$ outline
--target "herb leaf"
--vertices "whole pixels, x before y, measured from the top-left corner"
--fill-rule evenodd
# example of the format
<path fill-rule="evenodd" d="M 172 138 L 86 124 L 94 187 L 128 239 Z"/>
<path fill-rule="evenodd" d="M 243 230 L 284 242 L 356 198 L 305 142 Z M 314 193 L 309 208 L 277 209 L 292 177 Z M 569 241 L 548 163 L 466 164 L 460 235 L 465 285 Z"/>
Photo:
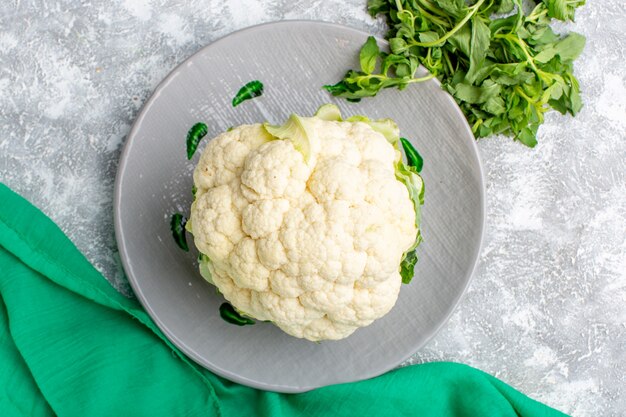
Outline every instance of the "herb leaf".
<path fill-rule="evenodd" d="M 201 139 L 205 137 L 208 131 L 208 126 L 204 123 L 200 122 L 193 125 L 190 129 L 187 134 L 186 141 L 186 148 L 188 160 L 192 158 L 201 140 Z"/>
<path fill-rule="evenodd" d="M 442 88 L 452 95 L 463 112 L 477 138 L 498 134 L 508 135 L 528 146 L 535 146 L 537 131 L 544 119 L 544 114 L 551 109 L 574 115 L 582 108 L 579 84 L 573 73 L 573 61 L 580 55 L 585 43 L 584 36 L 574 33 L 564 36 L 556 34 L 551 27 L 552 19 L 573 20 L 576 8 L 584 4 L 585 0 L 533 0 L 536 6 L 527 14 L 520 0 L 368 0 L 368 10 L 372 16 L 381 15 L 386 17 L 389 28 L 386 37 L 389 41 L 390 52 L 379 51 L 375 40 L 370 36 L 360 52 L 360 70 L 349 70 L 339 83 L 323 87 L 333 95 L 356 101 L 377 95 L 382 89 L 395 87 L 401 90 L 412 84 L 436 77 L 440 80 Z M 416 76 L 420 64 L 431 73 L 426 76 Z M 513 11 L 513 15 L 502 17 L 494 15 Z"/>
<path fill-rule="evenodd" d="M 489 48 L 491 32 L 489 28 L 483 21 L 481 17 L 475 15 L 471 20 L 470 60 L 469 68 L 465 78 L 467 82 L 475 82 L 478 71 L 482 68 Z"/>
<path fill-rule="evenodd" d="M 258 80 L 254 80 L 247 83 L 242 87 L 240 89 L 232 100 L 232 106 L 235 107 L 245 101 L 262 95 L 264 87 L 262 83 Z"/>
<path fill-rule="evenodd" d="M 566 20 L 574 20 L 575 9 L 585 4 L 585 0 L 543 0 L 543 4 L 545 4 L 547 8 L 548 12 L 548 16 L 554 18 L 565 21 Z"/>
<path fill-rule="evenodd" d="M 359 58 L 360 62 L 361 69 L 364 73 L 369 74 L 374 72 L 379 55 L 380 51 L 376 41 L 373 36 L 369 36 L 367 40 L 360 50 Z"/>
<path fill-rule="evenodd" d="M 186 240 L 185 226 L 188 220 L 180 213 L 176 213 L 171 216 L 170 226 L 174 240 L 181 249 L 185 251 L 190 251 Z"/>
<path fill-rule="evenodd" d="M 236 326 L 254 325 L 255 321 L 247 317 L 243 316 L 228 302 L 224 302 L 224 303 L 220 305 L 219 310 L 220 315 L 223 320 L 231 324 L 238 325 Z"/>

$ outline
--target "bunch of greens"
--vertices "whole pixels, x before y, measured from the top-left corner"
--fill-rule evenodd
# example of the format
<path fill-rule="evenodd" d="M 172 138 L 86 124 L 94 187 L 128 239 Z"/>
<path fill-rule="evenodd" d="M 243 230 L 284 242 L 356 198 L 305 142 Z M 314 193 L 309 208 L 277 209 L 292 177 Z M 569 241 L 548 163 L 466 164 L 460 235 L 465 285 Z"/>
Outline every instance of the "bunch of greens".
<path fill-rule="evenodd" d="M 521 0 L 478 0 L 470 5 L 464 0 L 368 0 L 368 10 L 372 16 L 385 15 L 390 29 L 386 36 L 389 42 L 390 53 L 380 51 L 374 38 L 370 36 L 360 51 L 360 71 L 350 70 L 339 83 L 323 87 L 336 96 L 340 96 L 352 101 L 376 95 L 381 89 L 393 87 L 403 89 L 410 84 L 436 77 L 441 81 L 442 87 L 453 96 L 463 111 L 476 137 L 503 134 L 511 136 L 530 147 L 536 145 L 536 132 L 543 119 L 543 114 L 551 108 L 560 112 L 575 115 L 582 107 L 578 82 L 573 74 L 572 62 L 581 52 L 585 43 L 584 36 L 574 33 L 564 36 L 557 35 L 550 26 L 552 18 L 573 21 L 575 9 L 584 4 L 585 0 L 543 0 L 529 13 L 525 13 Z M 420 63 L 431 73 L 427 76 L 415 77 Z M 511 14 L 505 17 L 493 16 Z"/>

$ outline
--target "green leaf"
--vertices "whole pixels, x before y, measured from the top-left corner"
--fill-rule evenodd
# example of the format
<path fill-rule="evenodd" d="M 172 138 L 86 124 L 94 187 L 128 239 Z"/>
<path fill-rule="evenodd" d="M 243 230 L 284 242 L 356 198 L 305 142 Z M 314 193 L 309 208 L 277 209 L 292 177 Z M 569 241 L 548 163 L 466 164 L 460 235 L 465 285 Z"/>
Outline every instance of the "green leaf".
<path fill-rule="evenodd" d="M 484 103 L 493 97 L 495 97 L 500 93 L 501 87 L 499 84 L 493 83 L 489 83 L 486 80 L 481 87 L 474 86 L 462 83 L 456 86 L 454 96 L 458 99 L 473 104 Z"/>
<path fill-rule="evenodd" d="M 530 44 L 537 46 L 554 43 L 559 40 L 559 36 L 554 33 L 550 26 L 540 26 L 535 28 L 535 30 L 529 40 Z"/>
<path fill-rule="evenodd" d="M 386 138 L 389 143 L 394 144 L 398 142 L 399 138 L 399 129 L 396 123 L 392 119 L 386 118 L 382 119 L 372 120 L 365 116 L 357 115 L 349 117 L 345 121 L 352 122 L 363 122 L 371 126 L 373 130 L 377 132 L 382 134 Z"/>
<path fill-rule="evenodd" d="M 510 16 L 496 19 L 490 21 L 489 26 L 491 32 L 495 34 L 499 32 L 504 33 L 511 32 L 515 31 L 519 18 L 520 17 L 516 14 Z"/>
<path fill-rule="evenodd" d="M 529 127 L 524 127 L 516 138 L 518 140 L 528 147 L 533 148 L 537 143 L 536 136 L 536 132 L 532 132 L 534 131 Z"/>
<path fill-rule="evenodd" d="M 204 123 L 200 122 L 193 125 L 188 132 L 186 138 L 186 147 L 187 157 L 189 161 L 193 156 L 196 151 L 201 139 L 205 137 L 208 131 L 208 126 Z"/>
<path fill-rule="evenodd" d="M 295 149 L 303 155 L 305 161 L 309 163 L 311 156 L 311 146 L 306 125 L 307 124 L 306 119 L 295 114 L 292 114 L 284 124 L 279 126 L 264 123 L 263 126 L 268 133 L 278 139 L 291 141 Z"/>
<path fill-rule="evenodd" d="M 249 82 L 242 87 L 240 89 L 232 100 L 232 106 L 235 107 L 242 103 L 242 102 L 262 95 L 264 88 L 263 84 L 259 80 L 255 80 Z"/>
<path fill-rule="evenodd" d="M 408 60 L 405 60 L 405 62 L 398 63 L 396 64 L 395 73 L 397 77 L 402 78 L 410 78 L 412 73 L 411 72 L 411 68 Z"/>
<path fill-rule="evenodd" d="M 490 43 L 490 37 L 491 33 L 489 27 L 478 17 L 474 16 L 471 21 L 472 22 L 471 41 L 470 45 L 471 49 L 470 56 L 470 64 L 469 69 L 466 75 L 466 81 L 471 84 L 475 81 L 477 72 L 481 69 L 485 60 Z"/>
<path fill-rule="evenodd" d="M 433 0 L 435 4 L 445 11 L 449 13 L 451 16 L 456 17 L 463 16 L 466 12 L 467 7 L 464 0 Z"/>
<path fill-rule="evenodd" d="M 328 121 L 342 121 L 342 118 L 340 110 L 336 105 L 329 103 L 323 105 L 319 107 L 314 116 L 320 119 Z"/>
<path fill-rule="evenodd" d="M 176 213 L 172 215 L 170 222 L 170 227 L 174 241 L 181 249 L 185 251 L 190 251 L 186 239 L 185 226 L 188 220 L 180 213 Z"/>
<path fill-rule="evenodd" d="M 450 38 L 448 42 L 460 51 L 464 56 L 469 57 L 470 55 L 470 48 L 471 38 L 472 34 L 469 25 L 465 25 Z"/>
<path fill-rule="evenodd" d="M 401 262 L 400 267 L 400 273 L 402 280 L 402 284 L 409 284 L 414 276 L 414 268 L 418 260 L 417 255 L 415 250 L 407 252 Z"/>
<path fill-rule="evenodd" d="M 389 6 L 387 0 L 368 0 L 367 4 L 368 10 L 368 11 L 372 17 L 374 17 L 378 14 L 380 13 L 384 13 L 389 11 Z"/>
<path fill-rule="evenodd" d="M 582 108 L 582 101 L 580 95 L 578 82 L 574 76 L 570 74 L 569 79 L 571 84 L 570 97 L 570 101 L 569 110 L 572 115 L 576 115 Z"/>
<path fill-rule="evenodd" d="M 210 284 L 215 285 L 212 276 L 211 269 L 211 262 L 208 256 L 204 254 L 200 253 L 198 256 L 199 267 L 199 271 L 202 277 Z"/>
<path fill-rule="evenodd" d="M 549 44 L 542 47 L 540 52 L 534 57 L 534 60 L 540 63 L 547 63 L 558 55 L 563 63 L 572 61 L 578 57 L 584 48 L 585 44 L 585 39 L 582 35 L 572 32 L 566 37 L 553 44 Z"/>
<path fill-rule="evenodd" d="M 324 89 L 329 92 L 333 95 L 336 96 L 340 95 L 349 91 L 348 87 L 345 81 L 341 81 L 332 85 L 324 85 L 323 88 Z"/>
<path fill-rule="evenodd" d="M 506 14 L 510 12 L 514 9 L 515 5 L 515 3 L 511 0 L 501 0 L 500 4 L 495 9 L 495 13 L 498 14 Z"/>
<path fill-rule="evenodd" d="M 493 66 L 490 76 L 491 79 L 498 84 L 505 86 L 524 84 L 535 78 L 535 74 L 528 69 L 527 65 L 523 64 L 498 64 Z"/>
<path fill-rule="evenodd" d="M 566 20 L 573 20 L 575 15 L 575 9 L 585 4 L 585 0 L 543 0 L 548 12 L 548 16 L 554 18 L 565 21 Z"/>
<path fill-rule="evenodd" d="M 433 31 L 428 31 L 424 32 L 421 32 L 417 35 L 419 35 L 419 41 L 425 43 L 430 42 L 434 42 L 439 41 L 440 37 L 437 32 Z"/>
<path fill-rule="evenodd" d="M 390 48 L 393 54 L 401 54 L 408 50 L 408 46 L 405 40 L 401 38 L 390 38 L 389 41 Z"/>
<path fill-rule="evenodd" d="M 225 302 L 226 303 L 221 304 L 219 308 L 220 317 L 225 321 L 231 324 L 238 325 L 236 326 L 254 325 L 255 321 L 249 318 L 244 316 L 239 312 L 229 303 Z"/>
<path fill-rule="evenodd" d="M 548 12 L 549 16 L 560 20 L 564 20 L 568 17 L 567 4 L 567 0 L 547 0 L 543 2 L 548 6 Z"/>
<path fill-rule="evenodd" d="M 361 69 L 364 73 L 369 74 L 374 72 L 379 55 L 380 51 L 375 38 L 373 36 L 369 36 L 367 40 L 361 49 L 359 54 L 359 58 Z"/>
<path fill-rule="evenodd" d="M 562 96 L 557 100 L 549 100 L 549 103 L 551 107 L 559 112 L 564 115 L 568 112 L 568 107 L 566 103 L 567 97 L 563 96 Z"/>
<path fill-rule="evenodd" d="M 407 160 L 408 165 L 414 167 L 418 173 L 421 172 L 423 165 L 423 159 L 421 156 L 408 139 L 400 137 L 400 141 L 405 153 Z"/>
<path fill-rule="evenodd" d="M 383 58 L 383 61 L 381 71 L 383 74 L 387 74 L 387 71 L 393 66 L 398 66 L 396 65 L 404 64 L 408 66 L 409 62 L 408 58 L 400 55 L 390 54 Z M 397 69 L 396 72 L 397 75 Z"/>
<path fill-rule="evenodd" d="M 413 201 L 416 216 L 415 223 L 416 227 L 419 229 L 421 218 L 421 207 L 424 203 L 424 183 L 416 168 L 405 164 L 401 160 L 396 164 L 395 173 L 396 178 L 406 186 L 409 193 L 409 197 Z"/>
<path fill-rule="evenodd" d="M 404 164 L 400 159 L 396 164 L 395 171 L 395 175 L 398 181 L 402 182 L 406 186 L 415 211 L 415 225 L 417 229 L 416 239 L 413 244 L 405 253 L 401 262 L 400 268 L 400 272 L 404 283 L 409 283 L 413 276 L 413 267 L 417 261 L 417 257 L 415 253 L 415 249 L 422 241 L 420 230 L 421 214 L 421 207 L 424 203 L 424 184 L 422 179 L 417 170 L 417 167 Z M 402 142 L 404 147 L 404 141 L 408 142 L 405 138 Z"/>
<path fill-rule="evenodd" d="M 551 100 L 558 100 L 562 96 L 564 89 L 564 82 L 561 78 L 560 80 L 555 80 L 552 85 L 545 89 L 542 95 L 541 101 L 545 103 Z"/>
<path fill-rule="evenodd" d="M 504 100 L 500 96 L 496 96 L 488 99 L 485 103 L 482 108 L 486 111 L 494 115 L 499 115 L 505 113 L 506 109 Z"/>
<path fill-rule="evenodd" d="M 575 60 L 582 52 L 584 48 L 586 41 L 585 37 L 575 32 L 571 32 L 568 36 L 558 42 L 555 46 L 555 48 L 562 61 L 562 62 L 566 62 Z"/>

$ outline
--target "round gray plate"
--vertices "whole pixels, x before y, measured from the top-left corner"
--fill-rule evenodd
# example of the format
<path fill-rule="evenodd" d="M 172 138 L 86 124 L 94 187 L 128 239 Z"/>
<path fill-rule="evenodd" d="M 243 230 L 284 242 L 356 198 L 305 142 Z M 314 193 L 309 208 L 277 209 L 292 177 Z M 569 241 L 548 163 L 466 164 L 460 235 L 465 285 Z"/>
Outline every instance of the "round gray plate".
<path fill-rule="evenodd" d="M 392 369 L 420 348 L 445 323 L 468 284 L 480 250 L 484 221 L 484 190 L 481 166 L 472 134 L 455 101 L 433 81 L 409 86 L 405 91 L 385 90 L 378 97 L 355 104 L 331 98 L 320 86 L 338 81 L 348 68 L 358 67 L 358 51 L 368 34 L 334 24 L 306 21 L 287 21 L 256 26 L 231 34 L 207 46 L 177 67 L 159 86 L 140 113 L 129 136 L 120 161 L 115 190 L 115 220 L 117 239 L 125 270 L 137 297 L 168 338 L 192 359 L 221 376 L 249 386 L 282 392 L 301 392 L 321 386 L 370 378 Z M 219 317 L 218 307 L 224 300 L 198 275 L 194 251 L 185 254 L 174 243 L 169 228 L 169 217 L 175 212 L 188 213 L 191 201 L 192 170 L 202 149 L 188 162 L 185 153 L 185 133 L 197 121 L 207 122 L 210 138 L 236 124 L 268 121 L 281 124 L 291 113 L 310 115 L 323 103 L 336 102 L 344 115 L 363 114 L 373 118 L 391 117 L 399 124 L 403 136 L 411 139 L 425 160 L 423 175 L 426 186 L 426 202 L 423 211 L 423 242 L 418 252 L 420 258 L 412 284 L 403 286 L 397 304 L 389 314 L 344 340 L 317 344 L 289 336 L 267 322 L 241 328 L 227 324 Z M 232 108 L 230 101 L 242 85 L 257 78 L 265 84 L 265 95 Z"/>

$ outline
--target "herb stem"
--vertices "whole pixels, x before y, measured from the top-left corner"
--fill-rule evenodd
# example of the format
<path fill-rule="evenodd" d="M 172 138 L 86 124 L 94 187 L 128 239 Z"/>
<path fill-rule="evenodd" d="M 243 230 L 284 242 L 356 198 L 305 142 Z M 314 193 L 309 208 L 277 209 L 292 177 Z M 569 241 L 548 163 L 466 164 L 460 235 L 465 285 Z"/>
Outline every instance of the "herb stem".
<path fill-rule="evenodd" d="M 534 21 L 547 14 L 547 9 L 539 3 L 527 18 L 527 20 Z M 537 11 L 542 10 L 539 12 Z"/>
<path fill-rule="evenodd" d="M 483 119 L 477 119 L 477 120 L 472 127 L 472 132 L 475 133 L 476 133 L 478 129 L 483 122 Z"/>
<path fill-rule="evenodd" d="M 449 21 L 441 19 L 440 17 L 433 14 L 432 14 L 418 4 L 416 4 L 416 7 L 419 12 L 426 17 L 427 17 L 435 23 L 439 24 L 441 26 L 449 27 L 450 25 Z"/>
<path fill-rule="evenodd" d="M 530 104 L 535 108 L 539 115 L 547 110 L 543 106 L 544 103 L 538 100 L 534 99 L 530 97 L 525 93 L 521 87 L 517 86 L 515 86 L 514 90 Z"/>
<path fill-rule="evenodd" d="M 485 0 L 479 0 L 475 5 L 469 8 L 470 12 L 453 28 L 443 36 L 435 41 L 429 42 L 424 42 L 412 41 L 411 44 L 417 46 L 426 47 L 430 47 L 437 46 L 443 43 L 461 29 L 471 18 L 478 10 Z"/>
<path fill-rule="evenodd" d="M 540 76 L 540 70 L 536 66 L 534 62 L 534 58 L 529 53 L 525 42 L 516 36 L 512 34 L 508 34 L 502 35 L 503 34 L 498 34 L 494 36 L 495 38 L 504 39 L 519 46 L 525 56 L 527 61 L 530 65 L 535 73 Z"/>
<path fill-rule="evenodd" d="M 446 64 L 448 67 L 450 73 L 453 73 L 454 71 L 450 58 L 447 51 L 444 50 L 443 53 L 444 60 Z"/>
<path fill-rule="evenodd" d="M 402 81 L 408 83 L 406 84 L 412 83 L 416 83 L 426 81 L 428 80 L 436 77 L 436 74 L 431 73 L 426 76 L 417 78 L 412 78 L 408 80 L 404 80 Z M 359 78 L 365 80 L 371 79 L 373 78 L 381 80 L 387 79 L 391 78 L 381 74 L 369 74 L 364 76 L 360 76 Z"/>
<path fill-rule="evenodd" d="M 523 89 L 518 86 L 515 86 L 514 90 L 529 103 L 534 103 L 535 101 L 524 92 Z"/>
<path fill-rule="evenodd" d="M 432 73 L 431 73 L 426 76 L 418 78 L 413 78 L 407 81 L 407 85 L 409 83 L 417 83 L 429 80 L 436 77 L 436 74 Z"/>
<path fill-rule="evenodd" d="M 443 18 L 447 20 L 446 26 L 450 26 L 450 16 L 444 11 L 436 5 L 431 2 L 432 1 L 426 0 L 419 0 L 415 3 L 421 3 L 425 9 L 427 9 L 431 12 L 437 14 L 438 18 Z M 418 7 L 419 9 L 419 4 L 416 4 Z"/>

